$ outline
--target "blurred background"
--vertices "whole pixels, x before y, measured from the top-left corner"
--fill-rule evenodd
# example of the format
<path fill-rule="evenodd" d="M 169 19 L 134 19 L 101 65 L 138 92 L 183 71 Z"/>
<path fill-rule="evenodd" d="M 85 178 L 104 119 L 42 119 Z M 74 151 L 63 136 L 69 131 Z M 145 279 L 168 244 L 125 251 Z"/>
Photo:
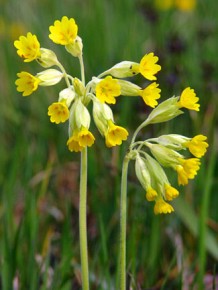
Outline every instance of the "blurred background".
<path fill-rule="evenodd" d="M 59 91 L 64 88 L 64 82 L 53 87 L 41 88 L 25 99 L 16 91 L 15 82 L 17 73 L 23 70 L 35 74 L 43 69 L 35 63 L 24 63 L 18 56 L 12 42 L 28 32 L 36 34 L 42 47 L 53 49 L 69 74 L 80 77 L 78 61 L 65 52 L 64 48 L 53 44 L 48 37 L 50 24 L 65 15 L 74 18 L 79 27 L 79 35 L 83 38 L 86 81 L 124 59 L 139 62 L 144 54 L 152 52 L 159 56 L 159 64 L 163 67 L 157 77 L 162 91 L 161 101 L 178 94 L 187 86 L 193 87 L 200 100 L 201 108 L 199 113 L 186 111 L 184 115 L 164 124 L 149 127 L 142 135 L 144 139 L 162 134 L 175 133 L 191 137 L 198 134 L 207 135 L 210 148 L 203 160 L 198 176 L 185 187 L 179 187 L 180 197 L 174 202 L 175 214 L 154 217 L 152 205 L 145 200 L 145 193 L 136 179 L 134 165 L 130 163 L 128 192 L 127 263 L 128 289 L 218 289 L 217 263 L 218 259 L 218 202 L 217 124 L 218 82 L 218 20 L 217 16 L 218 4 L 216 0 L 159 0 L 154 1 L 144 0 L 65 0 L 61 1 L 51 0 L 38 1 L 34 0 L 0 0 L 0 99 L 0 220 L 0 290 L 29 289 L 75 290 L 81 289 L 80 264 L 78 237 L 78 198 L 79 154 L 69 152 L 66 146 L 69 131 L 66 124 L 57 125 L 51 124 L 47 115 L 47 107 L 58 98 Z M 119 208 L 120 180 L 122 160 L 128 146 L 128 141 L 118 148 L 108 149 L 94 126 L 92 130 L 96 138 L 95 144 L 89 151 L 88 194 L 88 229 L 90 276 L 91 289 L 117 290 L 117 268 L 119 244 Z M 116 123 L 127 128 L 130 136 L 150 111 L 140 98 L 119 97 L 117 104 L 113 107 Z M 137 84 L 144 86 L 142 78 L 136 78 Z M 175 176 L 170 176 L 171 182 L 176 183 Z"/>

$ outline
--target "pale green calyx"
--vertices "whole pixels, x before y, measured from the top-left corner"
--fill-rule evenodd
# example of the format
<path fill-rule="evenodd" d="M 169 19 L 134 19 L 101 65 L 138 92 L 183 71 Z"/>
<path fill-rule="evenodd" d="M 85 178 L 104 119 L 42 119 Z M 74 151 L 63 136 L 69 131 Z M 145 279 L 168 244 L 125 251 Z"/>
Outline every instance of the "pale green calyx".
<path fill-rule="evenodd" d="M 169 183 L 168 179 L 163 169 L 159 163 L 153 158 L 148 154 L 146 152 L 145 154 L 147 162 L 147 166 L 151 175 L 153 176 L 157 184 L 162 185 L 166 183 Z"/>
<path fill-rule="evenodd" d="M 184 142 L 185 144 L 188 140 L 189 142 L 191 138 L 186 137 L 178 134 L 171 134 L 167 135 L 162 135 L 157 138 L 151 139 L 158 143 L 171 149 L 177 150 L 181 150 L 184 149 Z"/>
<path fill-rule="evenodd" d="M 80 79 L 76 78 L 75 79 L 74 77 L 73 82 L 74 89 L 77 95 L 78 94 L 80 96 L 84 96 L 85 92 L 85 87 Z"/>
<path fill-rule="evenodd" d="M 126 96 L 138 96 L 139 94 L 139 90 L 141 90 L 141 87 L 138 86 L 128 81 L 122 80 L 118 80 L 118 82 L 121 87 L 121 95 Z"/>
<path fill-rule="evenodd" d="M 106 104 L 104 104 L 98 101 L 99 100 L 94 100 L 93 103 L 93 115 L 94 121 L 99 131 L 102 135 L 104 135 L 107 129 L 108 125 L 108 120 L 110 120 L 114 121 L 113 114 L 113 113 L 110 107 Z"/>
<path fill-rule="evenodd" d="M 148 168 L 144 159 L 138 154 L 136 157 L 135 164 L 135 169 L 136 175 L 143 188 L 146 190 L 151 184 L 151 179 Z"/>
<path fill-rule="evenodd" d="M 78 57 L 82 55 L 83 48 L 83 44 L 82 39 L 78 36 L 77 36 L 74 42 L 66 45 L 65 47 L 68 52 L 75 57 Z"/>
<path fill-rule="evenodd" d="M 81 129 L 80 128 L 82 127 L 89 128 L 90 124 L 90 115 L 88 109 L 83 104 L 79 98 L 76 102 L 75 113 L 75 120 L 77 128 Z"/>
<path fill-rule="evenodd" d="M 74 99 L 76 94 L 75 93 L 73 86 L 71 86 L 71 87 L 63 89 L 59 94 L 59 98 L 58 101 L 60 102 L 64 100 L 66 101 L 66 106 L 67 104 L 68 108 Z"/>
<path fill-rule="evenodd" d="M 52 50 L 44 48 L 40 48 L 40 56 L 41 57 L 37 58 L 37 62 L 43 67 L 48 68 L 50 67 L 58 64 L 58 60 L 56 55 Z"/>
<path fill-rule="evenodd" d="M 40 85 L 43 86 L 51 86 L 56 84 L 60 82 L 63 77 L 63 73 L 58 70 L 54 69 L 48 69 L 39 73 L 37 73 L 36 77 L 41 80 Z"/>
<path fill-rule="evenodd" d="M 150 143 L 149 147 L 153 156 L 157 159 L 160 164 L 167 167 L 171 167 L 173 163 L 174 164 L 179 164 L 179 159 L 184 158 L 183 155 L 182 155 L 177 152 L 162 145 L 158 144 L 152 144 Z"/>
<path fill-rule="evenodd" d="M 122 78 L 131 77 L 139 73 L 139 71 L 138 67 L 139 67 L 138 63 L 129 61 L 123 61 L 115 65 L 111 68 L 103 73 L 103 75 L 109 74 L 113 76 L 114 77 L 118 78 Z"/>
<path fill-rule="evenodd" d="M 147 124 L 152 124 L 156 123 L 165 122 L 174 118 L 183 113 L 180 109 L 179 111 L 179 106 L 177 105 L 179 97 L 172 97 L 161 103 L 155 108 L 152 111 L 149 115 L 146 121 Z"/>
<path fill-rule="evenodd" d="M 70 111 L 69 124 L 69 136 L 71 136 L 73 130 L 78 131 L 83 127 L 86 128 L 89 128 L 90 124 L 90 115 L 88 110 L 83 104 L 80 99 L 76 99 L 71 107 Z"/>

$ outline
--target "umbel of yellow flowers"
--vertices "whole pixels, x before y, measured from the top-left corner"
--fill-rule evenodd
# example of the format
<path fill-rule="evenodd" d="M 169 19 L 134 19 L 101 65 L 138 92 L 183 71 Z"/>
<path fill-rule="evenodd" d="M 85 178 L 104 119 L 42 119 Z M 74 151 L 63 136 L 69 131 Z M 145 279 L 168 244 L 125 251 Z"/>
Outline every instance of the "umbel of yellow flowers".
<path fill-rule="evenodd" d="M 81 76 L 81 80 L 67 73 L 55 54 L 52 50 L 42 47 L 36 35 L 28 32 L 26 36 L 21 36 L 14 43 L 18 55 L 26 62 L 35 61 L 45 69 L 33 75 L 25 71 L 17 73 L 18 78 L 15 83 L 18 91 L 24 96 L 29 96 L 41 86 L 52 86 L 63 80 L 67 85 L 59 94 L 57 98 L 48 108 L 48 115 L 52 123 L 58 124 L 68 121 L 69 135 L 66 143 L 70 151 L 79 152 L 85 147 L 91 147 L 95 141 L 93 133 L 89 130 L 92 119 L 101 135 L 105 138 L 106 147 L 121 145 L 123 141 L 127 140 L 128 132 L 125 128 L 115 124 L 113 113 L 110 105 L 115 104 L 119 96 L 134 97 L 138 96 L 142 98 L 145 104 L 153 109 L 145 122 L 146 124 L 153 124 L 167 121 L 183 113 L 182 108 L 198 111 L 200 106 L 194 90 L 189 87 L 183 90 L 180 96 L 170 98 L 158 105 L 161 91 L 157 82 L 156 74 L 162 69 L 158 62 L 158 58 L 153 52 L 145 54 L 139 62 L 125 61 L 116 64 L 96 77 L 93 76 L 89 82 L 85 83 L 84 75 Z M 146 197 L 148 201 L 155 201 L 154 213 L 169 213 L 173 211 L 172 206 L 166 202 L 178 196 L 178 191 L 171 186 L 162 167 L 170 167 L 178 173 L 178 183 L 184 185 L 195 176 L 200 165 L 199 158 L 203 156 L 207 149 L 206 136 L 200 135 L 190 138 L 174 134 L 134 143 L 131 149 L 135 152 L 136 173 L 139 180 L 146 191 Z M 82 67 L 83 42 L 78 33 L 78 27 L 74 19 L 63 16 L 61 20 L 57 20 L 49 28 L 49 37 L 55 44 L 62 45 L 71 56 L 78 58 Z M 139 74 L 148 81 L 148 85 L 142 88 L 131 81 L 131 77 Z M 177 151 L 187 149 L 196 157 L 187 159 Z M 152 157 L 141 149 L 148 148 L 153 156 Z M 92 102 L 92 117 L 87 107 Z"/>
<path fill-rule="evenodd" d="M 118 145 L 128 138 L 128 133 L 126 129 L 115 124 L 112 111 L 107 104 L 115 104 L 117 99 L 120 95 L 135 96 L 141 96 L 148 106 L 155 107 L 160 96 L 160 90 L 157 83 L 153 82 L 144 89 L 128 81 L 121 79 L 139 74 L 150 80 L 156 80 L 156 73 L 162 68 L 157 63 L 158 57 L 151 53 L 147 54 L 141 59 L 140 63 L 132 62 L 123 62 L 112 67 L 112 69 L 102 73 L 99 77 L 94 77 L 86 84 L 77 78 L 67 74 L 55 53 L 51 50 L 41 47 L 38 38 L 29 31 L 26 36 L 21 36 L 13 43 L 17 49 L 17 54 L 26 62 L 37 61 L 45 70 L 33 75 L 28 72 L 23 71 L 17 74 L 18 78 L 16 81 L 17 90 L 27 97 L 37 90 L 39 86 L 51 86 L 56 84 L 63 79 L 66 83 L 66 88 L 60 92 L 57 100 L 49 106 L 48 113 L 51 122 L 58 124 L 69 120 L 69 138 L 67 141 L 67 145 L 70 151 L 80 152 L 85 146 L 91 147 L 96 139 L 89 130 L 91 119 L 87 106 L 91 101 L 93 104 L 93 113 L 94 121 L 101 134 L 105 139 L 106 146 L 110 147 Z M 57 20 L 49 28 L 50 33 L 49 38 L 55 43 L 64 46 L 67 51 L 75 57 L 81 58 L 83 46 L 82 40 L 78 35 L 78 27 L 74 19 L 63 16 L 61 20 Z M 50 67 L 56 67 L 55 69 Z"/>

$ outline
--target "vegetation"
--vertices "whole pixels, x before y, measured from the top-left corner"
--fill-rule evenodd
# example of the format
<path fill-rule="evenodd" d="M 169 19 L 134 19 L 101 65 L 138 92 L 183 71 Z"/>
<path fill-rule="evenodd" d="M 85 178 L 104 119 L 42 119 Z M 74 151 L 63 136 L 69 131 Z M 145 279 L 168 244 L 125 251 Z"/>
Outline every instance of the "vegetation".
<path fill-rule="evenodd" d="M 207 154 L 203 159 L 198 176 L 185 187 L 179 187 L 180 197 L 172 203 L 176 211 L 168 215 L 154 215 L 152 206 L 145 200 L 145 193 L 138 182 L 133 166 L 129 165 L 127 239 L 127 259 L 128 289 L 194 289 L 197 284 L 198 289 L 216 289 L 218 250 L 218 246 L 216 238 L 218 230 L 217 195 L 217 148 L 216 139 L 218 79 L 217 53 L 218 47 L 217 37 L 218 21 L 216 14 L 217 1 L 198 1 L 195 7 L 188 11 L 176 6 L 163 8 L 158 5 L 159 1 L 133 0 L 116 1 L 86 0 L 59 1 L 55 0 L 35 1 L 27 1 L 1 0 L 0 37 L 2 46 L 0 57 L 1 64 L 0 149 L 0 185 L 1 189 L 0 210 L 0 254 L 1 260 L 0 285 L 3 290 L 20 289 L 41 290 L 45 289 L 60 290 L 81 289 L 80 259 L 78 238 L 79 174 L 79 155 L 71 152 L 67 149 L 67 127 L 63 124 L 55 125 L 50 123 L 46 108 L 57 98 L 58 93 L 62 88 L 62 82 L 56 86 L 38 90 L 24 100 L 16 90 L 15 83 L 17 72 L 25 70 L 35 73 L 38 69 L 37 64 L 23 63 L 17 56 L 13 42 L 21 35 L 30 31 L 38 35 L 39 41 L 56 52 L 67 70 L 79 78 L 80 72 L 78 61 L 61 52 L 62 48 L 54 45 L 48 38 L 48 26 L 64 15 L 75 18 L 84 44 L 84 59 L 87 79 L 102 72 L 121 60 L 132 60 L 138 62 L 144 54 L 153 51 L 158 56 L 162 70 L 157 74 L 161 90 L 161 100 L 179 94 L 187 86 L 194 88 L 200 100 L 200 112 L 191 112 L 165 124 L 150 126 L 141 132 L 145 140 L 156 135 L 175 133 L 193 137 L 200 132 L 208 137 L 209 149 Z M 106 148 L 102 139 L 93 125 L 92 131 L 96 137 L 95 145 L 89 150 L 88 193 L 88 240 L 91 289 L 117 289 L 118 272 L 120 184 L 122 161 L 128 147 L 128 140 L 120 147 Z M 150 110 L 140 98 L 119 97 L 123 99 L 114 105 L 115 119 L 132 134 L 136 128 L 147 116 Z M 137 76 L 136 81 L 140 87 L 146 84 L 145 80 Z"/>

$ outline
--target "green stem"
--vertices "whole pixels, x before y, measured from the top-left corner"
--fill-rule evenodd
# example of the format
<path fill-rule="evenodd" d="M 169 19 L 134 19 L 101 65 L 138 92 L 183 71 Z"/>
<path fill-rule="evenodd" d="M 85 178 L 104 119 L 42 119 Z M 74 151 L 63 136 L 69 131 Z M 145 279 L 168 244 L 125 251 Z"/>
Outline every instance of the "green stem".
<path fill-rule="evenodd" d="M 79 213 L 79 221 L 80 243 L 80 251 L 81 261 L 82 283 L 82 289 L 85 290 L 89 290 L 89 279 L 88 258 L 87 233 L 87 209 L 86 211 L 87 203 L 87 169 L 88 165 L 87 158 L 87 147 L 84 147 L 81 152 L 81 159 L 80 180 L 80 192 Z M 81 74 L 81 79 L 84 86 L 85 86 L 85 79 L 84 64 L 82 54 L 77 58 L 79 58 Z"/>
<path fill-rule="evenodd" d="M 129 159 L 126 155 L 123 162 L 122 172 L 121 187 L 121 191 L 120 218 L 120 259 L 119 263 L 120 269 L 119 275 L 120 290 L 126 290 L 126 230 L 127 210 L 127 175 L 128 169 Z"/>
<path fill-rule="evenodd" d="M 85 147 L 81 152 L 81 159 L 80 180 L 80 192 L 79 213 L 79 222 L 80 244 L 81 265 L 82 277 L 82 289 L 84 290 L 88 290 L 89 288 L 89 280 L 88 259 L 87 238 L 87 226 L 86 217 L 87 195 L 87 147 Z"/>
<path fill-rule="evenodd" d="M 84 64 L 82 54 L 78 57 L 80 63 L 81 73 L 81 79 L 84 86 L 85 86 L 85 79 Z"/>
<path fill-rule="evenodd" d="M 63 66 L 59 61 L 57 64 L 57 65 L 61 70 L 64 75 L 65 80 L 68 88 L 70 88 L 70 86 L 71 86 L 69 81 L 68 76 Z"/>
<path fill-rule="evenodd" d="M 135 141 L 136 138 L 140 130 L 149 124 L 147 121 L 147 119 L 142 123 L 140 124 L 134 133 L 130 144 L 130 148 L 129 146 L 130 150 L 131 150 Z"/>

